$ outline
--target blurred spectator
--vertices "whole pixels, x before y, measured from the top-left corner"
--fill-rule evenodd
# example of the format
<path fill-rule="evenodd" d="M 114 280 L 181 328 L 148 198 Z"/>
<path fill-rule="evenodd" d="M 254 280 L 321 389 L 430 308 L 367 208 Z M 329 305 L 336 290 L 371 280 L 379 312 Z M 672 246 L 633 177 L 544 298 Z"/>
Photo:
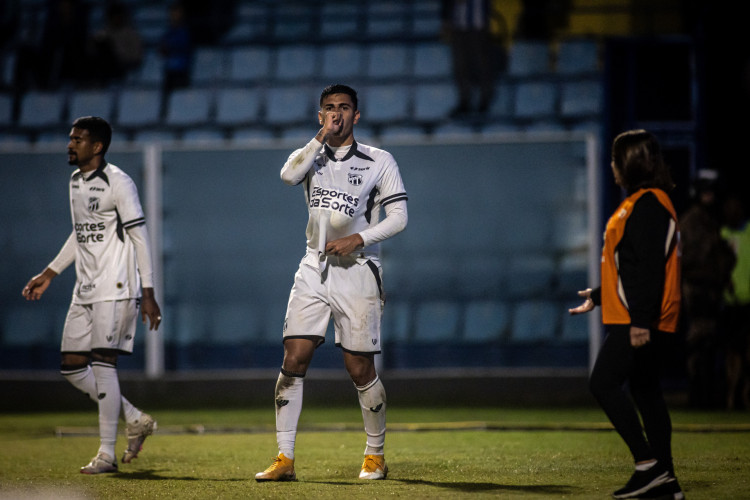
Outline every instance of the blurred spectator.
<path fill-rule="evenodd" d="M 687 371 L 690 385 L 689 402 L 692 407 L 709 408 L 718 406 L 717 389 L 720 385 L 718 359 L 719 340 L 718 329 L 722 305 L 722 295 L 730 279 L 730 274 L 734 265 L 734 254 L 720 234 L 718 174 L 714 171 L 701 170 L 694 187 L 693 203 L 680 218 L 680 226 L 682 242 L 682 269 L 683 311 L 687 329 L 686 340 Z"/>
<path fill-rule="evenodd" d="M 490 30 L 491 19 L 493 11 L 489 0 L 442 0 L 441 9 L 441 16 L 443 28 L 443 38 L 451 45 L 452 53 L 454 79 L 458 92 L 458 103 L 451 113 L 454 118 L 472 112 L 472 94 L 474 90 L 479 90 L 479 101 L 475 109 L 481 113 L 487 112 L 494 98 L 495 84 L 498 73 L 505 65 L 505 47 L 494 39 Z"/>
<path fill-rule="evenodd" d="M 726 354 L 725 361 L 727 384 L 727 409 L 735 409 L 738 405 L 738 397 L 744 409 L 750 409 L 750 225 L 747 218 L 746 206 L 738 195 L 730 195 L 724 203 L 724 212 L 725 224 L 721 231 L 722 237 L 728 242 L 736 257 L 736 263 L 731 276 L 731 280 L 725 294 L 724 322 L 722 326 Z"/>
<path fill-rule="evenodd" d="M 105 26 L 99 31 L 94 34 L 91 40 L 92 68 L 97 72 L 96 79 L 96 84 L 103 85 L 115 80 L 121 80 L 131 71 L 139 67 L 142 61 L 144 52 L 142 38 L 131 22 L 130 14 L 123 4 L 115 2 L 108 6 L 106 12 Z"/>
<path fill-rule="evenodd" d="M 185 10 L 182 4 L 178 2 L 171 5 L 169 9 L 169 26 L 162 38 L 160 46 L 161 53 L 164 59 L 164 91 L 169 92 L 174 89 L 190 86 L 190 72 L 193 48 L 190 30 L 186 20 Z"/>
<path fill-rule="evenodd" d="M 86 45 L 88 37 L 88 11 L 85 4 L 78 0 L 49 0 L 46 7 L 43 29 L 40 38 L 30 37 L 18 49 L 15 72 L 15 89 L 22 91 L 32 87 L 55 89 L 65 82 L 77 84 L 88 70 Z"/>

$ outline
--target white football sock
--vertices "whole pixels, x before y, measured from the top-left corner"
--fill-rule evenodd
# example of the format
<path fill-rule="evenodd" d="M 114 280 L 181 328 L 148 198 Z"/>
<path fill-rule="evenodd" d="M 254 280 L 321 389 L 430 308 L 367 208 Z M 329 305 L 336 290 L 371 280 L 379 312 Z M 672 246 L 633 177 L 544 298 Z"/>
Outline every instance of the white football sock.
<path fill-rule="evenodd" d="M 123 396 L 121 396 L 121 400 L 122 410 L 123 417 L 127 423 L 132 423 L 138 421 L 142 415 L 142 411 L 133 405 Z"/>
<path fill-rule="evenodd" d="M 92 364 L 92 369 L 96 379 L 97 393 L 99 408 L 99 420 L 100 444 L 99 452 L 107 453 L 110 457 L 115 458 L 115 446 L 117 435 L 118 419 L 121 408 L 121 398 L 119 382 L 116 366 L 104 362 L 94 361 Z"/>
<path fill-rule="evenodd" d="M 279 375 L 275 389 L 276 421 L 276 430 L 279 452 L 284 454 L 288 459 L 294 459 L 294 452 L 298 422 L 302 409 L 304 377 L 300 376 L 295 376 L 287 375 L 283 371 Z"/>
<path fill-rule="evenodd" d="M 378 376 L 374 380 L 361 387 L 354 385 L 357 388 L 359 401 L 362 411 L 364 425 L 367 436 L 367 445 L 365 451 L 365 455 L 383 455 L 386 429 L 386 395 L 384 387 Z"/>
<path fill-rule="evenodd" d="M 81 368 L 71 369 L 62 368 L 61 373 L 66 379 L 70 383 L 76 388 L 87 395 L 92 401 L 98 404 L 96 385 L 96 379 L 90 365 L 87 365 Z M 121 396 L 122 412 L 122 416 L 126 422 L 131 423 L 141 418 L 142 412 L 138 408 L 134 406 L 123 396 Z"/>
<path fill-rule="evenodd" d="M 98 404 L 96 384 L 96 379 L 90 365 L 85 365 L 84 367 L 69 369 L 65 367 L 61 368 L 61 373 L 67 381 L 73 385 L 76 388 L 87 395 L 91 400 Z"/>

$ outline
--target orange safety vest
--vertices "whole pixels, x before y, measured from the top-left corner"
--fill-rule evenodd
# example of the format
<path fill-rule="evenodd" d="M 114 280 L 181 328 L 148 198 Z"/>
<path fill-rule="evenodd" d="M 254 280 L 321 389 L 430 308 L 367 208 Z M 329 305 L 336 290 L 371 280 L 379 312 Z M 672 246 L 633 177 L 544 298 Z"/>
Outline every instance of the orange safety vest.
<path fill-rule="evenodd" d="M 659 320 L 652 326 L 662 331 L 673 332 L 677 330 L 681 296 L 680 289 L 680 265 L 679 234 L 676 213 L 668 195 L 660 189 L 641 189 L 624 200 L 610 218 L 606 226 L 601 263 L 601 303 L 603 324 L 630 324 L 631 320 L 619 272 L 618 252 L 617 248 L 624 234 L 627 221 L 637 200 L 647 192 L 653 193 L 661 204 L 669 211 L 672 220 L 665 244 L 665 255 L 666 259 L 664 289 Z"/>

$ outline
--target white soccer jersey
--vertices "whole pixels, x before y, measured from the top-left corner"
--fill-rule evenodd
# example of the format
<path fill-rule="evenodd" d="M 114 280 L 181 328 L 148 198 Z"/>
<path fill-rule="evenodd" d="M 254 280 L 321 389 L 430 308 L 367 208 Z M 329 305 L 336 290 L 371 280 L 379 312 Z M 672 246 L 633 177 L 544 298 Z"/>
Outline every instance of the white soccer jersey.
<path fill-rule="evenodd" d="M 308 249 L 323 250 L 326 242 L 357 233 L 361 234 L 367 246 L 358 252 L 376 256 L 379 252 L 379 242 L 368 244 L 367 230 L 378 225 L 381 207 L 396 201 L 406 201 L 407 197 L 397 163 L 391 154 L 381 149 L 354 142 L 344 157 L 337 161 L 332 150 L 326 145 L 320 148 L 311 167 L 301 179 L 297 179 L 290 170 L 294 169 L 294 158 L 302 153 L 305 148 L 298 149 L 290 157 L 282 172 L 282 177 L 303 184 L 309 212 L 309 217 L 306 233 Z"/>
<path fill-rule="evenodd" d="M 88 304 L 101 301 L 137 298 L 141 296 L 141 284 L 136 262 L 136 256 L 133 242 L 125 230 L 143 224 L 145 220 L 135 184 L 127 174 L 113 164 L 105 164 L 92 173 L 82 174 L 79 169 L 73 173 L 70 182 L 70 197 L 71 213 L 76 242 L 76 266 L 77 280 L 73 296 L 73 303 Z"/>

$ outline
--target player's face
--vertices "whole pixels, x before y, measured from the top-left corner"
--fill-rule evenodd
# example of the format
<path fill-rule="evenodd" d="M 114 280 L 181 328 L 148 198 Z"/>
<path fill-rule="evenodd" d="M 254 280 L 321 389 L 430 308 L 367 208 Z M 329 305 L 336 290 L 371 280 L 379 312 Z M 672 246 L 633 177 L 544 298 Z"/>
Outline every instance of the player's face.
<path fill-rule="evenodd" d="M 320 123 L 323 124 L 328 120 L 332 120 L 340 126 L 329 138 L 338 143 L 345 144 L 353 137 L 353 127 L 358 121 L 360 116 L 359 111 L 354 109 L 353 101 L 348 94 L 340 93 L 336 94 L 332 94 L 324 98 L 319 115 Z"/>
<path fill-rule="evenodd" d="M 68 157 L 68 163 L 79 167 L 84 170 L 88 167 L 101 149 L 102 146 L 100 142 L 95 142 L 89 134 L 88 130 L 73 127 L 69 135 L 70 140 L 67 147 Z"/>

